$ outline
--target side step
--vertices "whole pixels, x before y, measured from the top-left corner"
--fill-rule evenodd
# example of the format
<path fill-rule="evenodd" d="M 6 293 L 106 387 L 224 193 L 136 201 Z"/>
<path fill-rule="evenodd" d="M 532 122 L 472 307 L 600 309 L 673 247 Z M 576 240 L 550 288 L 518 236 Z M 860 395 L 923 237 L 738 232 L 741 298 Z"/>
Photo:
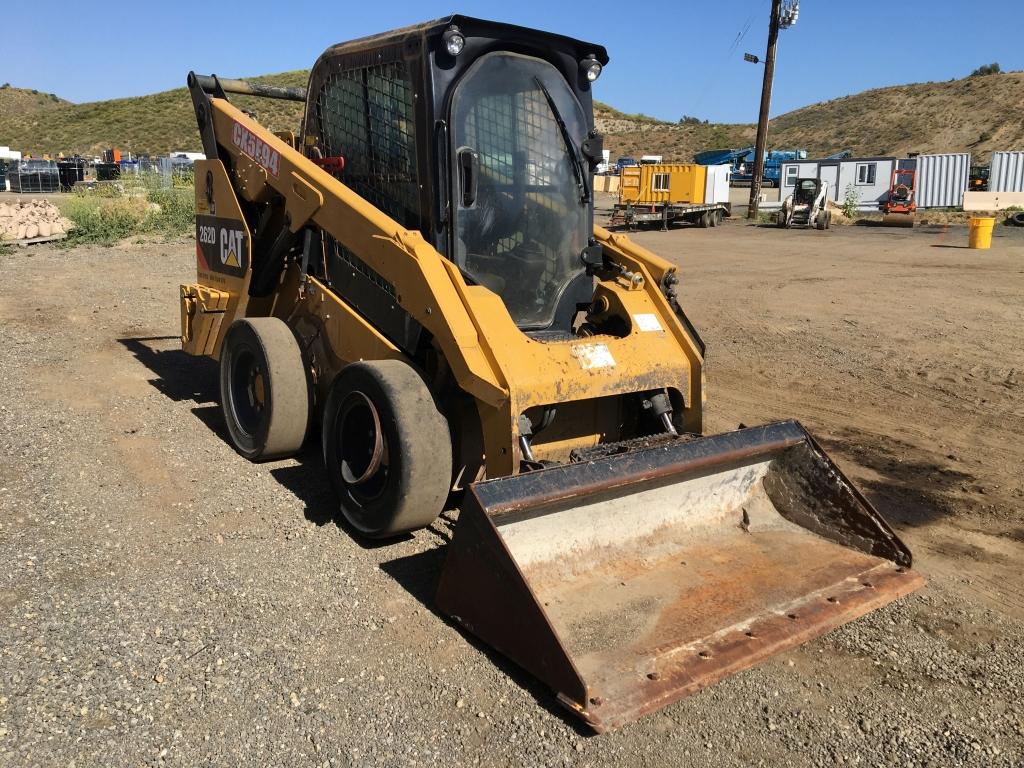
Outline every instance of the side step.
<path fill-rule="evenodd" d="M 549 685 L 564 704 L 599 731 L 612 729 L 854 619 L 920 587 L 924 580 L 910 569 L 911 553 L 799 424 L 787 421 L 474 484 L 469 488 L 441 577 L 436 601 L 454 620 Z"/>

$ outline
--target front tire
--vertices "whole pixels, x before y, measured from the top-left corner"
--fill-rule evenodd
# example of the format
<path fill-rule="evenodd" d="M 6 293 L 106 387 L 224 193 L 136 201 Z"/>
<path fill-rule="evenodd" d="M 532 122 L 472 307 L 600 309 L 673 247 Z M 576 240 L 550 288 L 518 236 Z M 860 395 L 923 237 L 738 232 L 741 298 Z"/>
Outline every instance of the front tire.
<path fill-rule="evenodd" d="M 426 527 L 442 512 L 452 484 L 452 445 L 448 422 L 439 409 L 425 381 L 415 369 L 400 360 L 352 363 L 344 368 L 335 380 L 324 408 L 322 443 L 325 467 L 346 520 L 361 533 L 372 538 L 383 538 Z"/>
<path fill-rule="evenodd" d="M 280 319 L 272 317 L 240 319 L 231 324 L 223 342 L 220 360 L 220 389 L 222 410 L 233 445 L 240 454 L 253 461 L 264 461 L 292 456 L 302 447 L 308 426 L 310 403 L 308 382 L 300 348 L 291 328 Z"/>

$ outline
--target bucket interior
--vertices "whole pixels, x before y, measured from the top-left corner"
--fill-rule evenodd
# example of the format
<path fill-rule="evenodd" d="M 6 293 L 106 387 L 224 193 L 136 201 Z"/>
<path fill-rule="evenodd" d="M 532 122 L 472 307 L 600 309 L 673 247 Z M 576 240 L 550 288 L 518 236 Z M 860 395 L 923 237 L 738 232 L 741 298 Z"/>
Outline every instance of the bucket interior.
<path fill-rule="evenodd" d="M 897 564 L 810 531 L 790 519 L 819 519 L 829 514 L 816 497 L 813 510 L 780 509 L 772 497 L 785 506 L 797 505 L 806 493 L 769 493 L 769 489 L 794 487 L 794 479 L 777 477 L 807 463 L 773 458 L 681 480 L 666 478 L 642 488 L 627 484 L 597 498 L 575 499 L 575 505 L 535 516 L 494 522 L 498 533 L 587 687 L 589 701 L 583 704 L 592 720 L 630 719 L 639 710 L 656 708 L 663 699 L 676 698 L 869 610 L 879 599 L 876 572 L 897 573 Z M 807 451 L 804 445 L 788 451 Z"/>

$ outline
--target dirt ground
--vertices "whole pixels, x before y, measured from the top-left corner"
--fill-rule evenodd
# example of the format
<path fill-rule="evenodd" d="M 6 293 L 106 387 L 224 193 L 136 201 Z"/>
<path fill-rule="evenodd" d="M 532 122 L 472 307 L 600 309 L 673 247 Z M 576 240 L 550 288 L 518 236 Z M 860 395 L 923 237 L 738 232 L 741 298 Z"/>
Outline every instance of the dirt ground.
<path fill-rule="evenodd" d="M 614 733 L 595 737 L 564 715 L 547 690 L 434 613 L 430 600 L 451 527 L 448 520 L 387 547 L 360 542 L 335 522 L 333 502 L 314 451 L 297 460 L 251 465 L 229 448 L 216 400 L 216 366 L 179 352 L 177 285 L 194 278 L 194 246 L 189 241 L 59 249 L 48 245 L 0 251 L 0 559 L 0 766 L 378 766 L 406 765 L 641 766 L 1019 766 L 1024 764 L 1024 571 L 1024 479 L 1024 350 L 1024 231 L 1000 229 L 989 252 L 966 250 L 966 229 L 786 231 L 731 222 L 718 229 L 638 233 L 635 239 L 681 265 L 683 304 L 708 345 L 708 431 L 794 416 L 813 432 L 904 537 L 930 584 L 914 595 Z"/>

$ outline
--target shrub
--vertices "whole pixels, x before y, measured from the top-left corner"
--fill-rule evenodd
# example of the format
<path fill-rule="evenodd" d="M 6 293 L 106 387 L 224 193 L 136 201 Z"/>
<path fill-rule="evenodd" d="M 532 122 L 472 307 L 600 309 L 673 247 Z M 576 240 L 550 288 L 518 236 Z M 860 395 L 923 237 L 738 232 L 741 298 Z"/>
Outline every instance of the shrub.
<path fill-rule="evenodd" d="M 64 243 L 68 245 L 87 243 L 110 245 L 122 239 L 144 231 L 146 226 L 147 210 L 145 202 L 137 198 L 92 196 L 85 194 L 77 194 L 63 202 L 61 206 L 65 216 L 75 224 Z"/>
<path fill-rule="evenodd" d="M 850 219 L 856 218 L 860 202 L 860 197 L 854 185 L 848 184 L 845 189 L 842 209 L 844 216 Z"/>
<path fill-rule="evenodd" d="M 194 226 L 194 189 L 192 175 L 167 177 L 157 173 L 124 176 L 118 183 L 107 184 L 75 194 L 62 203 L 63 214 L 76 225 L 64 242 L 68 245 L 87 243 L 110 245 L 122 239 L 149 233 L 155 233 L 170 237 L 188 234 Z"/>
<path fill-rule="evenodd" d="M 970 77 L 997 74 L 1001 72 L 1000 64 L 996 63 L 981 66 L 971 72 Z"/>

